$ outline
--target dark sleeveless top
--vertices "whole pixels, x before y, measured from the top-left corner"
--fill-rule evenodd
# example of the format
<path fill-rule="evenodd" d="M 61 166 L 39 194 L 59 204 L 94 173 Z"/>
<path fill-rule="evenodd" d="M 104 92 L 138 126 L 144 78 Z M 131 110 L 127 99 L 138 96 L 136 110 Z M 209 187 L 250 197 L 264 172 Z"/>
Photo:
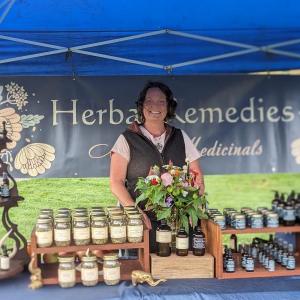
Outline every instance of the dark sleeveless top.
<path fill-rule="evenodd" d="M 137 196 L 135 191 L 135 187 L 138 177 L 146 177 L 149 173 L 150 167 L 156 165 L 160 166 L 168 164 L 170 160 L 177 166 L 184 166 L 186 156 L 184 140 L 181 130 L 167 125 L 165 144 L 161 154 L 152 142 L 142 134 L 137 124 L 135 123 L 129 128 L 123 134 L 129 146 L 130 152 L 130 158 L 127 169 L 126 184 L 128 190 L 134 201 Z M 139 206 L 144 209 L 143 203 Z"/>

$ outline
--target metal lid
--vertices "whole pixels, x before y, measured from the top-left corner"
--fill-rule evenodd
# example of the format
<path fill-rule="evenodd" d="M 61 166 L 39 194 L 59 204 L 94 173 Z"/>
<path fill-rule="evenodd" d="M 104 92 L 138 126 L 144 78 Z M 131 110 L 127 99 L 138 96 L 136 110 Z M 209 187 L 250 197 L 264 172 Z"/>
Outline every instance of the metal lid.
<path fill-rule="evenodd" d="M 131 219 L 131 218 L 136 219 L 137 218 L 141 218 L 142 215 L 139 213 L 135 213 L 137 214 L 128 214 L 128 218 Z"/>
<path fill-rule="evenodd" d="M 84 262 L 94 262 L 98 259 L 97 258 L 95 255 L 85 256 L 86 255 L 82 256 L 81 260 Z"/>
<path fill-rule="evenodd" d="M 109 254 L 103 256 L 103 260 L 117 260 L 118 258 L 118 254 L 113 253 L 109 253 Z"/>
<path fill-rule="evenodd" d="M 89 217 L 87 216 L 75 216 L 73 217 L 74 221 L 88 221 L 89 219 Z"/>
<path fill-rule="evenodd" d="M 251 218 L 252 217 L 257 218 L 262 218 L 262 214 L 256 213 L 257 214 L 252 214 Z"/>
<path fill-rule="evenodd" d="M 270 212 L 269 214 L 268 212 L 268 217 L 278 217 L 278 214 L 274 212 Z"/>
<path fill-rule="evenodd" d="M 125 217 L 125 215 L 124 214 L 120 215 L 122 214 L 118 214 L 114 215 L 111 215 L 110 218 L 113 219 L 124 219 Z"/>
<path fill-rule="evenodd" d="M 104 211 L 91 211 L 90 215 L 92 216 L 90 217 L 97 216 L 105 216 L 106 215 Z"/>
<path fill-rule="evenodd" d="M 38 225 L 39 224 L 43 224 L 52 223 L 52 218 L 47 217 L 49 218 L 40 218 L 40 216 L 37 220 Z"/>
<path fill-rule="evenodd" d="M 237 214 L 233 216 L 235 217 L 233 218 L 238 219 L 245 219 L 245 215 L 241 214 Z"/>
<path fill-rule="evenodd" d="M 63 222 L 67 223 L 70 222 L 70 218 L 68 216 L 62 215 L 58 215 L 54 217 L 56 223 L 57 222 Z"/>
<path fill-rule="evenodd" d="M 107 219 L 108 218 L 104 215 L 94 215 L 92 216 L 91 217 L 92 221 L 106 221 Z"/>
<path fill-rule="evenodd" d="M 62 263 L 67 262 L 74 262 L 74 256 L 72 255 L 66 255 L 62 256 L 58 256 L 58 261 Z"/>
<path fill-rule="evenodd" d="M 225 217 L 222 215 L 215 215 L 214 218 L 214 220 L 225 220 Z"/>

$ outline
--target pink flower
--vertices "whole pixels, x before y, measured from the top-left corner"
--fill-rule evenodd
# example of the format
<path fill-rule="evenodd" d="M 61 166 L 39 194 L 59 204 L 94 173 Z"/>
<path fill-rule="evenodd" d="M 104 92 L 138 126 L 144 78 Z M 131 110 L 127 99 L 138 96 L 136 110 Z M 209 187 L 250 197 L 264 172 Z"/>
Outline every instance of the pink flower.
<path fill-rule="evenodd" d="M 173 179 L 172 175 L 167 172 L 163 174 L 162 173 L 161 178 L 162 182 L 164 186 L 168 186 L 172 184 L 173 180 Z"/>

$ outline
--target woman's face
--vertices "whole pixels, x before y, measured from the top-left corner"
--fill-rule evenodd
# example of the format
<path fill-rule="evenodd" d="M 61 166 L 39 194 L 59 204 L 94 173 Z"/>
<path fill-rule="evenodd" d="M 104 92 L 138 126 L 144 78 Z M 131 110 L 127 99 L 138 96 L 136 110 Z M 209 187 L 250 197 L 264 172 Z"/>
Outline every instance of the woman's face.
<path fill-rule="evenodd" d="M 145 121 L 155 121 L 164 122 L 165 118 L 167 114 L 167 102 L 165 94 L 158 88 L 149 88 L 147 92 L 145 98 L 145 100 L 143 104 L 143 112 L 145 119 Z"/>

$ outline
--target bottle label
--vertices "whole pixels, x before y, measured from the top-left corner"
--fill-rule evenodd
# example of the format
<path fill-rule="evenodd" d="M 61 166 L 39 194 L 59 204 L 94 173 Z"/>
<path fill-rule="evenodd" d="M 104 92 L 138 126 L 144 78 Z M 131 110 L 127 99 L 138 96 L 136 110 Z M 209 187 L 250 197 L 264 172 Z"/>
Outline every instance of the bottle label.
<path fill-rule="evenodd" d="M 229 272 L 234 272 L 235 270 L 235 264 L 233 259 L 228 259 L 226 263 L 226 271 Z"/>
<path fill-rule="evenodd" d="M 143 236 L 143 225 L 128 225 L 127 228 L 127 233 L 128 237 L 132 238 L 139 237 Z"/>
<path fill-rule="evenodd" d="M 90 237 L 90 231 L 89 227 L 86 227 L 82 228 L 74 228 L 73 231 L 74 239 L 76 240 L 80 240 L 89 239 Z"/>
<path fill-rule="evenodd" d="M 53 231 L 51 230 L 47 231 L 36 231 L 37 242 L 38 246 L 40 244 L 49 244 L 49 243 L 51 244 L 53 240 Z"/>
<path fill-rule="evenodd" d="M 71 230 L 69 229 L 55 229 L 54 232 L 54 240 L 60 242 L 70 241 L 71 239 Z"/>
<path fill-rule="evenodd" d="M 111 238 L 126 238 L 126 226 L 111 226 L 110 228 L 110 232 Z"/>
<path fill-rule="evenodd" d="M 262 217 L 258 218 L 251 218 L 251 228 L 262 228 L 263 226 L 263 221 Z"/>
<path fill-rule="evenodd" d="M 205 238 L 203 237 L 195 237 L 194 235 L 193 240 L 193 248 L 196 249 L 205 249 Z"/>
<path fill-rule="evenodd" d="M 116 267 L 110 268 L 103 267 L 103 272 L 104 280 L 120 280 L 120 267 Z"/>
<path fill-rule="evenodd" d="M 98 280 L 98 268 L 94 267 L 96 268 L 86 269 L 88 268 L 82 268 L 81 271 L 81 280 L 84 281 L 91 281 Z"/>
<path fill-rule="evenodd" d="M 269 227 L 274 228 L 279 226 L 279 223 L 278 218 L 273 217 L 269 217 L 268 215 L 267 220 L 267 227 Z"/>
<path fill-rule="evenodd" d="M 295 210 L 293 209 L 284 209 L 283 217 L 284 221 L 295 221 Z"/>
<path fill-rule="evenodd" d="M 283 266 L 287 266 L 288 258 L 285 252 L 282 257 L 281 264 Z"/>
<path fill-rule="evenodd" d="M 267 267 L 268 271 L 273 272 L 275 271 L 275 261 L 272 259 L 270 259 L 268 263 L 268 269 Z"/>
<path fill-rule="evenodd" d="M 75 269 L 68 270 L 64 270 L 58 269 L 58 281 L 62 283 L 71 283 L 75 282 Z"/>
<path fill-rule="evenodd" d="M 188 249 L 189 247 L 189 238 L 187 237 L 176 237 L 176 249 Z"/>
<path fill-rule="evenodd" d="M 4 197 L 9 197 L 10 192 L 9 191 L 9 186 L 7 185 L 3 185 L 1 191 L 1 196 Z"/>
<path fill-rule="evenodd" d="M 245 219 L 236 219 L 235 222 L 235 229 L 244 229 L 246 228 L 246 224 Z"/>
<path fill-rule="evenodd" d="M 92 239 L 107 239 L 108 237 L 108 227 L 106 226 L 104 227 L 92 227 L 91 230 L 92 235 Z"/>
<path fill-rule="evenodd" d="M 156 233 L 156 242 L 161 243 L 171 243 L 172 237 L 171 231 L 161 231 L 157 230 Z"/>
<path fill-rule="evenodd" d="M 254 261 L 253 259 L 249 259 L 249 257 L 246 261 L 246 263 L 245 267 L 246 271 L 253 271 L 254 269 Z"/>
<path fill-rule="evenodd" d="M 288 259 L 286 268 L 289 270 L 294 270 L 296 266 L 295 257 L 293 256 L 289 256 Z"/>
<path fill-rule="evenodd" d="M 235 249 L 235 243 L 234 239 L 231 239 L 230 242 L 230 247 L 231 249 Z"/>

